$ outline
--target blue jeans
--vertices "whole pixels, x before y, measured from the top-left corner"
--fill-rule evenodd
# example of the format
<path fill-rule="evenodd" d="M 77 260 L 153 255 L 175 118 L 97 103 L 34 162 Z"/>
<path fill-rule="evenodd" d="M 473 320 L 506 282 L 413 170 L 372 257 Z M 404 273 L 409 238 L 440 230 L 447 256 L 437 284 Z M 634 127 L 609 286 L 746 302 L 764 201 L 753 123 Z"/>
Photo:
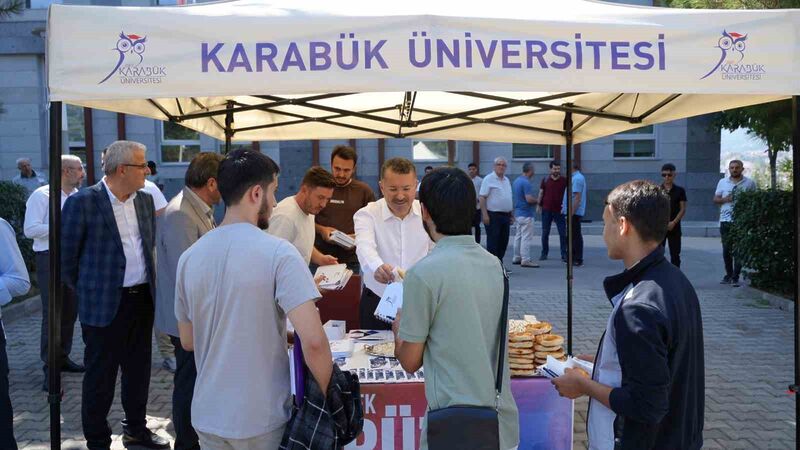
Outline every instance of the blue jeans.
<path fill-rule="evenodd" d="M 549 252 L 549 238 L 552 222 L 555 221 L 560 240 L 560 250 L 562 259 L 565 259 L 567 255 L 566 226 L 565 216 L 563 214 L 542 210 L 542 256 L 548 256 Z"/>

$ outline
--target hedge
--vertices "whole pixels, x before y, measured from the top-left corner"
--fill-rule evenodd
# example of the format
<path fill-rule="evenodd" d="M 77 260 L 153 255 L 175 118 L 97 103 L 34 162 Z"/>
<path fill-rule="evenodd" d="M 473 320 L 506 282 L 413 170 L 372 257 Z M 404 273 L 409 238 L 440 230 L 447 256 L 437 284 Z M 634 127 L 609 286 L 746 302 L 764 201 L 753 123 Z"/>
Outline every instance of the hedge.
<path fill-rule="evenodd" d="M 738 258 L 743 265 L 745 274 L 750 280 L 753 287 L 791 297 L 794 293 L 795 277 L 794 242 L 795 219 L 793 211 L 793 199 L 791 191 L 774 190 L 759 190 L 737 193 L 733 210 L 733 224 L 729 236 L 730 242 L 734 242 L 733 249 L 734 258 Z"/>

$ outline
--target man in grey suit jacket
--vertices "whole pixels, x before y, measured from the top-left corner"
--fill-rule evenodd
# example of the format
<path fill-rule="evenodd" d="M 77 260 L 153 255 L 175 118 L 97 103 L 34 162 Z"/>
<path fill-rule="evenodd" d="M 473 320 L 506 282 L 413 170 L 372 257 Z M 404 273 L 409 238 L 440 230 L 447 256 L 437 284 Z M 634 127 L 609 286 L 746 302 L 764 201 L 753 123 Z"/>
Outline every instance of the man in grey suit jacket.
<path fill-rule="evenodd" d="M 217 186 L 217 175 L 219 164 L 223 156 L 215 153 L 205 152 L 198 154 L 190 163 L 185 176 L 185 188 L 171 200 L 159 220 L 157 232 L 157 265 L 158 271 L 155 324 L 156 329 L 169 335 L 175 350 L 176 366 L 174 377 L 173 406 L 173 422 L 176 434 L 174 450 L 199 449 L 198 437 L 191 423 L 191 406 L 196 374 L 193 352 L 187 352 L 181 346 L 174 308 L 174 300 L 177 265 L 181 254 L 206 233 L 215 227 L 213 208 L 221 199 Z"/>

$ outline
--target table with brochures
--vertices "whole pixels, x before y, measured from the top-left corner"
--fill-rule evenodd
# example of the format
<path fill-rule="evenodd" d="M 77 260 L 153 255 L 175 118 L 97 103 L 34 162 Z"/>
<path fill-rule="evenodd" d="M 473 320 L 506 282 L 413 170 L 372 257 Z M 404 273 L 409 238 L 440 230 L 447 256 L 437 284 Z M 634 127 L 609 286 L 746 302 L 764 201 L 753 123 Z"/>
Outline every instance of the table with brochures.
<path fill-rule="evenodd" d="M 422 423 L 427 407 L 424 389 L 424 367 L 412 375 L 402 370 L 396 359 L 369 355 L 365 351 L 365 346 L 382 342 L 378 340 L 364 343 L 355 340 L 350 357 L 339 354 L 335 361 L 342 370 L 349 370 L 361 379 L 361 393 L 365 417 L 363 432 L 355 441 L 346 446 L 346 450 L 405 450 L 418 449 Z M 511 378 L 511 390 L 519 411 L 520 427 L 520 450 L 546 449 L 551 450 L 572 449 L 574 402 L 559 396 L 547 377 L 531 377 L 527 378 Z M 294 366 L 302 365 L 302 352 L 296 346 L 292 356 Z M 294 371 L 295 391 L 302 396 L 302 376 Z M 383 338 L 391 335 L 384 332 Z"/>

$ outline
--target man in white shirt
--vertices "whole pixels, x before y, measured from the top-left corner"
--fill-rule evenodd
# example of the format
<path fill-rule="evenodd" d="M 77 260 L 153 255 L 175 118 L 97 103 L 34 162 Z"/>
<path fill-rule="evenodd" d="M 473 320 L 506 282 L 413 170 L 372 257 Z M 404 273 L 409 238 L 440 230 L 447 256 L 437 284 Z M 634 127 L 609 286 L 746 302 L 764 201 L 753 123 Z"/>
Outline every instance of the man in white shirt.
<path fill-rule="evenodd" d="M 354 217 L 356 240 L 356 251 L 363 274 L 364 286 L 359 308 L 360 328 L 389 330 L 392 326 L 375 318 L 374 313 L 387 284 L 397 280 L 398 270 L 406 270 L 427 255 L 433 244 L 423 225 L 419 201 L 415 199 L 417 183 L 415 167 L 412 162 L 404 158 L 393 158 L 386 161 L 381 168 L 381 178 L 379 185 L 384 198 L 369 204 L 357 212 Z"/>
<path fill-rule="evenodd" d="M 162 358 L 162 368 L 174 374 L 176 370 L 177 366 L 176 358 L 174 357 L 175 349 L 170 340 L 170 336 L 154 328 L 157 347 Z M 168 203 L 160 187 L 147 178 L 152 176 L 155 169 L 155 163 L 152 161 L 147 161 L 147 173 L 142 190 L 150 194 L 153 200 L 155 209 L 155 216 L 158 217 L 164 212 Z M 101 151 L 101 165 L 104 165 L 108 146 Z M 104 175 L 103 180 L 106 180 Z"/>
<path fill-rule="evenodd" d="M 513 213 L 512 188 L 509 179 L 505 175 L 508 164 L 505 158 L 497 157 L 494 161 L 494 171 L 486 175 L 482 182 L 479 196 L 483 223 L 486 227 L 487 233 L 487 250 L 499 258 L 502 263 L 509 242 L 510 226 L 513 221 Z"/>
<path fill-rule="evenodd" d="M 309 169 L 304 176 L 299 191 L 294 196 L 290 196 L 284 199 L 276 206 L 271 218 L 268 233 L 288 241 L 297 248 L 307 265 L 311 262 L 318 266 L 336 264 L 338 259 L 329 255 L 324 255 L 314 247 L 315 235 L 315 215 L 324 209 L 333 194 L 336 183 L 332 175 L 323 168 L 317 166 Z"/>
<path fill-rule="evenodd" d="M 7 304 L 15 297 L 26 294 L 30 287 L 29 275 L 17 243 L 15 232 L 9 223 L 0 217 L 0 306 Z M 5 334 L 2 323 L 2 314 L 0 314 L 0 448 L 14 450 L 18 449 L 13 432 L 13 414 L 9 391 L 9 366 L 6 348 Z"/>
<path fill-rule="evenodd" d="M 473 220 L 473 224 L 475 239 L 478 244 L 480 244 L 481 236 L 481 231 L 482 213 L 481 211 L 479 194 L 483 178 L 478 175 L 478 168 L 477 164 L 473 162 L 468 165 L 468 173 L 474 185 L 476 196 L 476 208 Z"/>
<path fill-rule="evenodd" d="M 740 261 L 733 256 L 733 243 L 727 238 L 733 222 L 733 209 L 735 202 L 735 194 L 739 192 L 756 190 L 756 185 L 753 180 L 743 175 L 744 169 L 742 161 L 733 159 L 729 164 L 730 177 L 723 178 L 719 181 L 715 192 L 714 203 L 720 206 L 720 232 L 723 249 L 723 257 L 726 274 L 720 283 L 739 287 L 739 279 L 742 267 Z"/>
<path fill-rule="evenodd" d="M 40 339 L 40 357 L 43 363 L 44 379 L 43 390 L 47 390 L 48 382 L 48 337 L 49 297 L 49 204 L 50 186 L 46 185 L 36 189 L 27 200 L 24 224 L 24 235 L 33 240 L 33 249 L 35 253 L 38 282 L 42 307 L 42 317 Z M 77 300 L 73 292 L 68 289 L 63 292 L 61 320 L 61 370 L 65 372 L 84 372 L 84 367 L 70 360 L 69 355 L 71 351 L 75 322 L 77 318 Z M 81 159 L 73 155 L 62 155 L 61 202 L 62 209 L 68 197 L 76 193 L 85 176 Z"/>
<path fill-rule="evenodd" d="M 175 302 L 175 309 L 182 348 L 194 352 L 197 372 L 192 409 L 192 423 L 197 431 L 202 449 L 278 449 L 292 409 L 288 355 L 286 349 L 286 317 L 292 323 L 302 343 L 306 365 L 324 393 L 333 371 L 330 348 L 314 303 L 320 296 L 309 271 L 297 250 L 289 243 L 263 232 L 269 224 L 279 169 L 276 163 L 260 152 L 242 149 L 230 152 L 221 163 L 217 177 L 219 190 L 226 207 L 225 217 L 220 226 L 204 235 L 182 255 L 178 263 Z"/>

